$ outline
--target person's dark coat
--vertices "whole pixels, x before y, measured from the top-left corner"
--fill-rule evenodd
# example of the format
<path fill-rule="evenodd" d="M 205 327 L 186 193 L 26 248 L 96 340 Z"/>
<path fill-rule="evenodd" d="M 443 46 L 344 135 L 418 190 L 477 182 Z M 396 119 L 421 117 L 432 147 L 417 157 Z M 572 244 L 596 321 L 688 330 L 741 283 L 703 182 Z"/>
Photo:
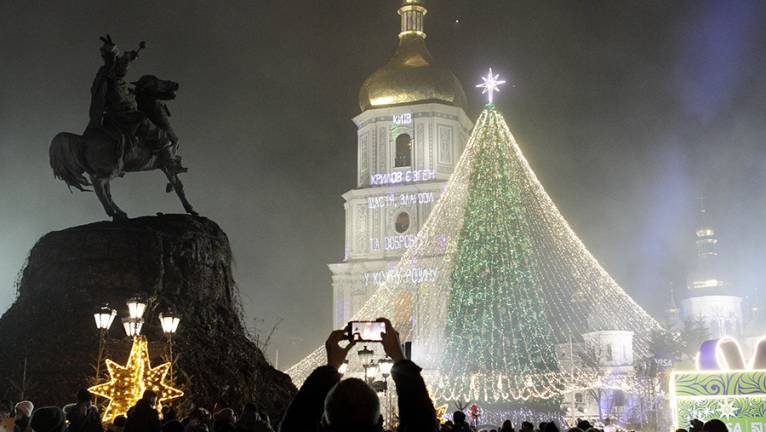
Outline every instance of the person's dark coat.
<path fill-rule="evenodd" d="M 124 432 L 162 432 L 162 425 L 157 410 L 150 405 L 146 400 L 140 399 L 136 404 L 128 415 L 125 427 Z"/>
<path fill-rule="evenodd" d="M 236 432 L 236 428 L 233 424 L 224 422 L 216 421 L 213 425 L 213 432 Z"/>
<path fill-rule="evenodd" d="M 100 417 L 95 407 L 90 407 L 84 415 L 80 412 L 80 407 L 76 406 L 67 414 L 67 420 L 70 422 L 66 432 L 104 432 Z"/>
<path fill-rule="evenodd" d="M 184 431 L 184 427 L 182 423 L 178 420 L 177 419 L 173 419 L 165 422 L 162 426 L 162 432 L 182 432 Z"/>
<path fill-rule="evenodd" d="M 26 431 L 30 421 L 30 417 L 29 417 L 24 416 L 19 419 L 18 418 L 15 422 L 16 429 L 17 427 L 20 432 L 24 432 Z"/>
<path fill-rule="evenodd" d="M 466 422 L 465 421 L 461 421 L 459 422 L 455 422 L 453 426 L 453 432 L 473 432 L 473 430 L 470 425 Z"/>
<path fill-rule="evenodd" d="M 437 432 L 437 425 L 435 411 L 427 390 L 424 380 L 420 374 L 421 368 L 411 361 L 406 359 L 398 362 L 393 366 L 391 373 L 396 386 L 398 400 L 400 425 L 397 430 L 401 432 Z M 335 368 L 328 366 L 321 366 L 312 372 L 290 404 L 279 427 L 279 432 L 307 432 L 320 430 L 320 422 L 324 409 L 324 402 L 327 395 L 334 385 L 338 383 L 341 377 Z"/>
<path fill-rule="evenodd" d="M 245 411 L 235 425 L 236 432 L 273 432 L 273 430 L 269 424 L 258 417 L 257 413 L 253 411 Z"/>
<path fill-rule="evenodd" d="M 35 432 L 65 432 L 65 419 L 66 417 L 62 409 L 52 406 L 39 408 L 34 411 L 29 425 Z"/>

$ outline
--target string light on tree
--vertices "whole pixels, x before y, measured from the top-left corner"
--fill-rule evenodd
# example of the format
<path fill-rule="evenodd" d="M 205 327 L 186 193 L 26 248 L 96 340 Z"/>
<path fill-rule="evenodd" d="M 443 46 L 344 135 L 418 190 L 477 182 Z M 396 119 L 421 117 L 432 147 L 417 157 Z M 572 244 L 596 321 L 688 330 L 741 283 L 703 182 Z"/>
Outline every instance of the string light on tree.
<path fill-rule="evenodd" d="M 499 85 L 505 84 L 507 82 L 504 80 L 499 80 L 499 74 L 494 74 L 490 67 L 487 76 L 481 78 L 483 82 L 475 86 L 478 88 L 483 88 L 482 94 L 487 94 L 488 100 L 488 105 L 493 103 L 493 92 L 499 92 Z"/>
<path fill-rule="evenodd" d="M 110 377 L 109 381 L 89 388 L 90 392 L 108 399 L 109 403 L 103 415 L 103 421 L 109 422 L 119 415 L 126 415 L 127 411 L 141 398 L 145 390 L 150 389 L 156 392 L 158 396 L 158 411 L 161 410 L 162 403 L 183 396 L 183 392 L 165 383 L 165 378 L 170 367 L 170 363 L 165 363 L 153 368 L 150 363 L 147 339 L 142 336 L 135 336 L 127 363 L 123 367 L 110 359 L 105 360 Z"/>

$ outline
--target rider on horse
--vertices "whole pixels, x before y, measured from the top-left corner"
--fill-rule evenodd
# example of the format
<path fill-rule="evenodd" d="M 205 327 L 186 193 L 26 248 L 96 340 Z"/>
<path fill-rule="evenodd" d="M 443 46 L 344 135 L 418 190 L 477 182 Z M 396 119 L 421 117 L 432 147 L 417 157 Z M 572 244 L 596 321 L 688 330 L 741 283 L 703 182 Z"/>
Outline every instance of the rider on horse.
<path fill-rule="evenodd" d="M 185 168 L 181 166 L 180 157 L 174 155 L 175 147 L 178 139 L 166 119 L 159 121 L 139 110 L 134 94 L 125 78 L 129 64 L 137 58 L 139 51 L 146 47 L 145 42 L 141 42 L 138 50 L 121 53 L 109 35 L 99 38 L 103 41 L 100 51 L 104 64 L 99 68 L 91 88 L 91 99 L 89 128 L 101 128 L 114 131 L 125 138 L 125 153 L 134 145 L 141 145 L 149 149 L 159 157 L 167 167 L 176 172 L 185 172 Z M 158 139 L 158 132 L 163 132 L 168 140 Z"/>

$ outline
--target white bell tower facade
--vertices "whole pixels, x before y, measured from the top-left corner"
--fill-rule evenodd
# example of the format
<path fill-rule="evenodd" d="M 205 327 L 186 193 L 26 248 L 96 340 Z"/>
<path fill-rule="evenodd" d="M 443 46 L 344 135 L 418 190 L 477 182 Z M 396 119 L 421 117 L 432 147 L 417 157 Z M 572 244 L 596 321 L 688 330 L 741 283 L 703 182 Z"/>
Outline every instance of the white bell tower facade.
<path fill-rule="evenodd" d="M 421 0 L 404 0 L 399 10 L 402 24 L 398 48 L 392 59 L 368 78 L 360 90 L 360 113 L 353 120 L 357 128 L 357 187 L 343 194 L 345 214 L 345 250 L 343 262 L 328 264 L 332 274 L 334 328 L 342 328 L 380 285 L 396 278 L 410 278 L 423 281 L 435 276 L 428 268 L 412 269 L 405 274 L 396 274 L 395 267 L 404 251 L 412 244 L 440 195 L 466 145 L 473 124 L 464 112 L 465 96 L 462 88 L 453 74 L 447 70 L 432 65 L 432 58 L 425 45 L 423 21 L 426 11 Z M 360 319 L 374 319 L 378 317 L 360 317 Z"/>

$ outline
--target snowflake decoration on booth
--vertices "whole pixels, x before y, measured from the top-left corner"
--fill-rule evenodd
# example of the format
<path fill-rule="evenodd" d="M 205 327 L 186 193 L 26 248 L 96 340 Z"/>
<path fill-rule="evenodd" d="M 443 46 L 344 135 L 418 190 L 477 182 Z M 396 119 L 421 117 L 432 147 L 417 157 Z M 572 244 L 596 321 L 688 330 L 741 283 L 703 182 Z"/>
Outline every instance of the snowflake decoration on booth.
<path fill-rule="evenodd" d="M 736 412 L 736 407 L 734 406 L 734 402 L 730 399 L 725 399 L 720 402 L 719 407 L 720 416 L 724 418 L 728 418 L 735 417 L 737 413 Z"/>
<path fill-rule="evenodd" d="M 705 406 L 702 410 L 700 415 L 697 416 L 697 418 L 702 419 L 707 419 L 711 417 L 713 413 L 712 409 L 708 406 Z"/>

